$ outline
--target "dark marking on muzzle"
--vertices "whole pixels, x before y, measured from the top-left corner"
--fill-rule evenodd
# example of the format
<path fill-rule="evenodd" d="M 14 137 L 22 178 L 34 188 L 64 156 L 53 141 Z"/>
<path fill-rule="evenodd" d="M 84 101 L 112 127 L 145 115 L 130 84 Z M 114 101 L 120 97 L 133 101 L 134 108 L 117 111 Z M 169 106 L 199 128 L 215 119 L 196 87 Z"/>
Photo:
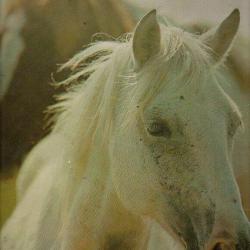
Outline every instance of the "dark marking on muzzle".
<path fill-rule="evenodd" d="M 184 239 L 187 245 L 187 250 L 193 250 L 197 249 L 198 250 L 199 248 L 199 244 L 197 236 L 191 223 L 190 221 L 189 225 L 190 225 L 187 229 L 184 235 L 183 234 L 184 238 Z"/>
<path fill-rule="evenodd" d="M 171 205 L 174 209 L 177 212 L 178 216 L 185 226 L 181 229 L 180 228 L 181 232 L 179 231 L 174 230 L 177 234 L 180 237 L 185 241 L 187 248 L 185 249 L 190 250 L 196 250 L 200 249 L 199 246 L 199 241 L 190 217 L 181 209 L 173 203 Z"/>
<path fill-rule="evenodd" d="M 100 249 L 107 250 L 124 250 L 135 249 L 136 247 L 136 240 L 137 236 L 135 232 L 126 232 L 128 233 L 116 234 L 111 234 L 107 236 L 106 237 L 103 248 Z"/>
<path fill-rule="evenodd" d="M 128 247 L 123 238 L 124 237 L 117 237 L 111 236 L 113 237 L 109 237 L 105 242 L 104 248 L 102 249 L 107 250 L 118 250 L 116 249 L 123 250 L 127 250 L 128 248 Z"/>

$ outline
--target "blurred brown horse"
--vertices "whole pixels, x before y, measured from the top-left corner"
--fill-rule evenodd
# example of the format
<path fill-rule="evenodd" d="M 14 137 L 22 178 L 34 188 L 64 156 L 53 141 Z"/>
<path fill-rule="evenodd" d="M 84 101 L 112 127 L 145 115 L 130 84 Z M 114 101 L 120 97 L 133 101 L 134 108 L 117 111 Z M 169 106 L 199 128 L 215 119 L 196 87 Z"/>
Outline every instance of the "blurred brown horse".
<path fill-rule="evenodd" d="M 2 68 L 1 77 L 1 96 L 2 100 L 1 104 L 2 130 L 2 173 L 9 173 L 13 166 L 19 164 L 25 154 L 29 151 L 32 146 L 44 136 L 46 132 L 43 128 L 44 120 L 44 116 L 43 112 L 49 104 L 53 103 L 53 94 L 60 92 L 48 84 L 52 81 L 51 73 L 56 71 L 58 64 L 63 63 L 90 41 L 93 34 L 100 32 L 106 33 L 116 37 L 131 30 L 133 26 L 133 19 L 120 1 L 110 0 L 37 0 L 33 1 L 29 0 L 5 0 L 2 4 L 2 10 L 3 22 L 0 27 L 1 37 L 1 41 L 3 50 L 2 54 L 4 63 Z M 62 77 L 56 74 L 55 79 Z"/>

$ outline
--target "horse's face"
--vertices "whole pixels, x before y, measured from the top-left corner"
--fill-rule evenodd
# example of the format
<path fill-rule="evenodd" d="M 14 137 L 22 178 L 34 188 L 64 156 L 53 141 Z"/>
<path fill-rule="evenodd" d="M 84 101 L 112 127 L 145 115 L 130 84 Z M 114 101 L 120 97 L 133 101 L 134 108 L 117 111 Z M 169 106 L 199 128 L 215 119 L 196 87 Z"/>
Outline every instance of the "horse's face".
<path fill-rule="evenodd" d="M 169 87 L 167 82 L 158 94 L 141 109 L 137 106 L 135 121 L 130 123 L 126 131 L 120 129 L 116 126 L 112 152 L 113 166 L 112 170 L 113 180 L 118 196 L 129 210 L 135 213 L 148 216 L 158 221 L 161 225 L 187 244 L 188 249 L 198 249 L 205 246 L 209 249 L 232 249 L 237 244 L 244 249 L 249 232 L 249 227 L 243 214 L 239 195 L 232 172 L 231 159 L 231 153 L 234 135 L 241 122 L 240 115 L 235 105 L 214 81 L 212 77 L 207 77 L 204 83 L 200 83 L 201 87 L 194 90 L 193 86 L 188 85 L 178 90 Z"/>
<path fill-rule="evenodd" d="M 239 195 L 232 172 L 231 159 L 231 152 L 234 135 L 240 123 L 240 115 L 234 104 L 216 84 L 211 81 L 194 94 L 191 87 L 187 87 L 177 92 L 170 91 L 167 85 L 161 91 L 146 107 L 142 113 L 138 112 L 138 120 L 129 127 L 127 133 L 117 131 L 117 138 L 114 149 L 115 164 L 114 179 L 119 195 L 127 207 L 132 211 L 150 216 L 166 227 L 170 227 L 174 232 L 191 244 L 194 248 L 208 240 L 213 230 L 216 235 L 216 230 L 220 231 L 222 227 L 230 228 L 234 230 L 242 230 L 244 219 L 242 214 Z M 234 235 L 235 231 L 230 231 L 226 234 Z M 233 225 L 236 220 L 238 225 Z"/>
<path fill-rule="evenodd" d="M 225 216 L 230 216 L 228 210 L 232 211 L 231 216 L 241 220 L 240 201 L 231 168 L 231 153 L 233 138 L 236 130 L 240 124 L 240 117 L 238 111 L 228 97 L 222 92 L 218 86 L 211 81 L 194 94 L 190 85 L 179 92 L 174 92 L 165 87 L 146 108 L 141 121 L 138 125 L 138 135 L 142 138 L 140 158 L 145 161 L 139 166 L 143 169 L 148 168 L 154 173 L 154 179 L 157 179 L 157 189 L 149 191 L 157 197 L 152 197 L 159 213 L 154 216 L 165 216 L 157 221 L 163 221 L 168 217 L 169 224 L 173 226 L 178 233 L 182 234 L 185 239 L 192 239 L 195 248 L 195 238 L 197 232 L 201 233 L 200 240 L 204 240 L 211 234 L 215 221 L 223 221 L 225 227 L 227 222 Z M 147 189 L 149 179 L 142 190 Z M 139 151 L 139 143 L 137 151 Z"/>

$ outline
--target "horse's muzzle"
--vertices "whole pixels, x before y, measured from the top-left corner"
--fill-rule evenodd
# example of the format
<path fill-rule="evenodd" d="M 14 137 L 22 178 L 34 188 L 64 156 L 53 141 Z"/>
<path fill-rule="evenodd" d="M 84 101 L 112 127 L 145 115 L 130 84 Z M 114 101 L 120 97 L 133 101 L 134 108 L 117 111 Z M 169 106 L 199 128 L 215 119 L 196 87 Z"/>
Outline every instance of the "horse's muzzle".
<path fill-rule="evenodd" d="M 249 235 L 245 235 L 241 233 L 237 238 L 237 240 L 233 239 L 232 237 L 228 237 L 228 234 L 226 233 L 222 233 L 221 235 L 225 234 L 225 237 L 219 237 L 211 240 L 211 243 L 209 248 L 208 246 L 208 250 L 250 250 L 250 240 Z"/>

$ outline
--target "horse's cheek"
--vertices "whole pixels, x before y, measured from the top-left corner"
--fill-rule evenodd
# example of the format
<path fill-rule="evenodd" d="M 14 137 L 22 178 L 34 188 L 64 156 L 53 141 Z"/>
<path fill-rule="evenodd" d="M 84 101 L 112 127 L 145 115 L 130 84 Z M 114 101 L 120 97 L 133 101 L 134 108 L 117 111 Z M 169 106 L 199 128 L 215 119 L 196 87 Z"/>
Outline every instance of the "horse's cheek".
<path fill-rule="evenodd" d="M 156 172 L 157 170 L 154 165 L 154 162 L 147 146 L 139 140 L 138 141 L 134 138 L 131 138 L 131 140 L 123 138 L 126 142 L 124 147 L 120 144 L 119 148 L 116 143 L 113 146 L 113 158 L 111 170 L 112 174 L 112 180 L 119 198 L 127 208 L 134 211 L 143 212 L 147 213 L 152 206 L 151 201 L 155 199 L 155 191 L 158 184 L 158 175 Z"/>

